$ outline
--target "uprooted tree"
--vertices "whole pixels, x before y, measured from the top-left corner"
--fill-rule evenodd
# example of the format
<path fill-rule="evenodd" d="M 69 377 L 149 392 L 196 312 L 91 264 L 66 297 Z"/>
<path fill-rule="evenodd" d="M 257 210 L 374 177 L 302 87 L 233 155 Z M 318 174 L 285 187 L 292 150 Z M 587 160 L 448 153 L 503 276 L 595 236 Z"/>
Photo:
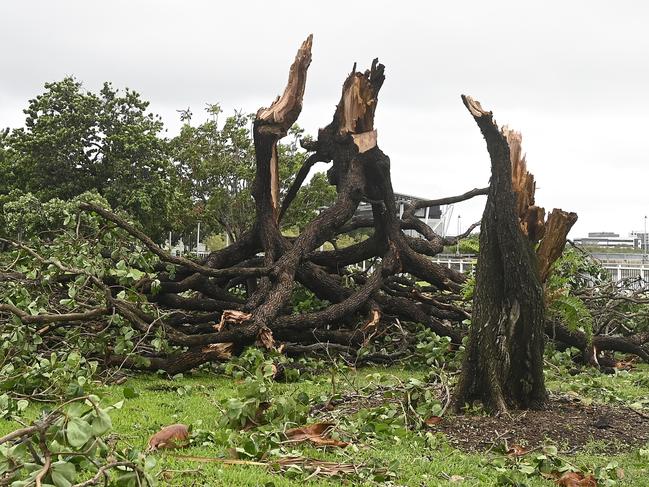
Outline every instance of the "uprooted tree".
<path fill-rule="evenodd" d="M 503 376 L 494 383 L 505 385 L 512 373 L 519 373 L 519 359 L 534 361 L 514 396 L 499 399 L 495 404 L 527 404 L 517 395 L 526 387 L 537 388 L 536 399 L 544 399 L 542 383 L 530 372 L 536 369 L 543 340 L 542 280 L 564 245 L 567 227 L 555 226 L 552 215 L 543 228 L 541 211 L 533 205 L 533 191 L 518 191 L 517 208 L 513 209 L 510 162 L 512 137 L 501 134 L 486 113 L 467 101 L 486 138 L 495 175 L 489 188 L 474 189 L 462 195 L 418 202 L 398 216 L 391 182 L 389 157 L 380 150 L 374 120 L 385 69 L 376 59 L 365 73 L 353 69 L 343 84 L 341 96 L 331 122 L 320 130 L 316 139 L 302 144 L 309 154 L 290 188 L 280 200 L 278 143 L 299 117 L 311 55 L 311 36 L 297 52 L 284 93 L 268 107 L 257 111 L 253 129 L 257 168 L 252 189 L 256 213 L 253 225 L 235 242 L 199 261 L 169 254 L 121 214 L 112 213 L 99 198 L 85 198 L 73 210 L 61 209 L 66 230 L 50 232 L 49 240 L 17 242 L 4 237 L 0 243 L 13 252 L 7 258 L 7 270 L 0 277 L 7 298 L 0 306 L 3 323 L 13 323 L 11 333 L 34 334 L 45 351 L 75 338 L 62 334 L 76 330 L 76 337 L 92 338 L 92 357 L 104 364 L 177 373 L 211 361 L 223 361 L 254 343 L 292 353 L 322 350 L 353 358 L 360 346 L 371 342 L 395 322 L 419 323 L 458 346 L 468 331 L 463 322 L 472 316 L 460 293 L 467 277 L 429 259 L 473 230 L 475 224 L 459 237 L 441 237 L 414 215 L 418 208 L 455 203 L 480 195 L 490 195 L 482 235 L 479 276 L 501 280 L 498 290 L 477 289 L 475 317 L 488 316 L 499 299 L 507 308 L 494 309 L 497 317 L 528 316 L 506 341 L 511 368 L 489 372 Z M 279 227 L 315 162 L 329 163 L 328 179 L 338 192 L 335 202 L 307 224 L 296 238 L 282 235 Z M 596 342 L 577 329 L 569 330 L 560 323 L 544 324 L 562 342 L 586 349 Z M 349 247 L 321 250 L 322 244 L 363 228 L 370 237 Z M 294 311 L 291 300 L 297 288 L 307 290 L 322 304 L 301 314 Z M 607 345 L 609 349 L 642 352 L 647 337 L 635 335 L 632 343 L 623 337 Z M 372 205 L 372 217 L 353 216 L 362 200 Z M 485 392 L 467 384 L 466 400 Z M 521 271 L 504 258 L 526 259 Z M 501 223 L 500 207 L 511 221 L 501 228 L 491 223 Z M 542 237 L 537 256 L 533 259 L 531 246 Z M 360 271 L 358 262 L 371 261 L 368 270 Z M 406 236 L 406 229 L 416 230 L 422 238 Z M 505 284 L 496 274 L 511 271 Z M 531 336 L 534 351 L 525 351 Z M 533 260 L 538 259 L 542 264 L 537 271 Z"/>

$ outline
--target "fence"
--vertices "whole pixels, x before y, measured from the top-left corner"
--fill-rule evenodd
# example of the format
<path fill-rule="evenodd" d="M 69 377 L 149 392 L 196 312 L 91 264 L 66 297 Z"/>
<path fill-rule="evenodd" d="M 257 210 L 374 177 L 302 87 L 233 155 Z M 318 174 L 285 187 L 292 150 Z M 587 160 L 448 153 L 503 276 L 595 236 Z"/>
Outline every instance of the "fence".
<path fill-rule="evenodd" d="M 623 264 L 607 263 L 602 263 L 602 266 L 614 282 L 618 282 L 623 280 L 639 278 L 649 283 L 649 264 L 644 263 L 632 264 L 627 263 Z M 476 256 L 470 255 L 461 255 L 457 256 L 445 255 L 440 255 L 433 258 L 433 261 L 439 264 L 453 269 L 460 272 L 470 272 L 474 267 L 477 261 Z"/>
<path fill-rule="evenodd" d="M 439 264 L 460 272 L 462 273 L 469 272 L 473 269 L 477 262 L 475 255 L 464 254 L 456 255 L 449 255 L 439 254 L 433 258 L 433 261 Z"/>
<path fill-rule="evenodd" d="M 602 263 L 603 268 L 608 272 L 614 282 L 618 282 L 627 279 L 640 278 L 645 281 L 649 281 L 649 265 L 645 264 L 632 265 L 624 264 L 620 264 Z"/>
<path fill-rule="evenodd" d="M 619 282 L 623 280 L 636 279 L 641 280 L 645 283 L 649 283 L 649 264 L 645 263 L 631 264 L 627 263 L 623 264 L 609 263 L 603 262 L 602 266 L 614 282 Z M 477 256 L 468 254 L 460 255 L 439 254 L 431 260 L 436 263 L 463 273 L 472 271 L 477 262 Z M 365 270 L 372 267 L 369 261 L 358 264 L 359 269 Z"/>

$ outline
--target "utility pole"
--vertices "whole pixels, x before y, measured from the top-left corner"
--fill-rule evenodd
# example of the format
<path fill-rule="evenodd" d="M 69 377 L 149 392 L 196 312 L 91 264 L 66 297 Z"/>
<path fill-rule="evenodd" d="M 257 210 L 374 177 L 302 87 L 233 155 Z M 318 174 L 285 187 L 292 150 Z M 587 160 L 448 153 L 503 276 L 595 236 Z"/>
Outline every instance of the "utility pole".
<path fill-rule="evenodd" d="M 196 249 L 196 253 L 198 256 L 199 251 L 200 237 L 200 220 L 197 225 L 197 232 Z"/>
<path fill-rule="evenodd" d="M 644 232 L 643 236 L 644 244 L 644 257 L 641 259 L 646 262 L 647 258 L 647 215 L 645 215 L 644 218 Z"/>
<path fill-rule="evenodd" d="M 457 224 L 457 236 L 456 251 L 456 255 L 459 255 L 459 245 L 460 241 L 459 237 L 461 232 L 461 215 L 458 215 Z"/>

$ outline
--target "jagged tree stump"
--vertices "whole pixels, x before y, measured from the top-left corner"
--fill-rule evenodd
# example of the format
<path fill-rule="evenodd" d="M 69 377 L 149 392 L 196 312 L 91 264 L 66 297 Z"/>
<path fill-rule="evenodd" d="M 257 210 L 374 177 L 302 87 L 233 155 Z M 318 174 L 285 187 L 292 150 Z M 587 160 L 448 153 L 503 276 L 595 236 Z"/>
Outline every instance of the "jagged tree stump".
<path fill-rule="evenodd" d="M 540 408 L 547 399 L 543 371 L 545 309 L 543 283 L 552 265 L 563 249 L 567 232 L 576 220 L 576 215 L 555 210 L 547 224 L 544 220 L 545 210 L 534 205 L 535 179 L 527 170 L 521 147 L 521 135 L 505 128 L 499 129 L 490 112 L 484 111 L 478 102 L 464 95 L 463 102 L 477 123 L 485 139 L 491 161 L 491 183 L 481 224 L 479 257 L 477 267 L 472 319 L 464 364 L 454 399 L 456 410 L 473 401 L 480 401 L 493 411 L 502 412 L 510 408 Z M 540 241 L 541 254 L 537 257 L 534 246 Z"/>

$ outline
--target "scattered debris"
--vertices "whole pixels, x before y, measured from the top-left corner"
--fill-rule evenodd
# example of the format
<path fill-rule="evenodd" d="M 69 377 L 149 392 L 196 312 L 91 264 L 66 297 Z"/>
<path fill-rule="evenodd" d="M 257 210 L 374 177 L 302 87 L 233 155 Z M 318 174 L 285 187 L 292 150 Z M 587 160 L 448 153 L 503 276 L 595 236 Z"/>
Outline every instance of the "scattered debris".
<path fill-rule="evenodd" d="M 164 427 L 149 439 L 147 451 L 153 451 L 161 449 L 171 449 L 186 447 L 189 442 L 189 428 L 183 424 L 173 424 Z"/>
<path fill-rule="evenodd" d="M 561 477 L 556 480 L 557 485 L 565 487 L 597 487 L 597 482 L 595 478 L 591 475 L 586 476 L 580 472 L 565 472 Z"/>
<path fill-rule="evenodd" d="M 431 416 L 424 421 L 424 422 L 427 426 L 431 427 L 436 425 L 442 422 L 443 418 L 439 416 Z"/>
<path fill-rule="evenodd" d="M 264 466 L 268 467 L 274 471 L 282 473 L 292 469 L 301 469 L 312 474 L 308 477 L 321 476 L 333 477 L 337 476 L 358 475 L 362 469 L 367 468 L 362 464 L 356 464 L 325 461 L 304 457 L 292 456 L 264 461 L 259 461 L 211 457 L 180 455 L 173 455 L 174 458 L 205 463 L 218 463 L 228 465 L 241 465 Z M 387 472 L 387 469 L 374 469 L 372 473 L 379 474 Z"/>
<path fill-rule="evenodd" d="M 298 428 L 293 428 L 286 431 L 285 434 L 289 442 L 300 442 L 309 441 L 318 446 L 332 446 L 344 448 L 350 444 L 330 437 L 329 434 L 332 430 L 334 425 L 331 423 L 316 423 Z"/>
<path fill-rule="evenodd" d="M 506 454 L 511 457 L 521 457 L 525 455 L 530 452 L 530 450 L 525 448 L 521 445 L 515 444 L 507 450 Z"/>

